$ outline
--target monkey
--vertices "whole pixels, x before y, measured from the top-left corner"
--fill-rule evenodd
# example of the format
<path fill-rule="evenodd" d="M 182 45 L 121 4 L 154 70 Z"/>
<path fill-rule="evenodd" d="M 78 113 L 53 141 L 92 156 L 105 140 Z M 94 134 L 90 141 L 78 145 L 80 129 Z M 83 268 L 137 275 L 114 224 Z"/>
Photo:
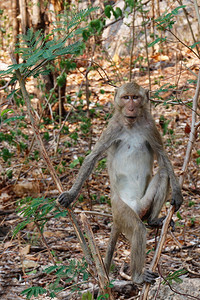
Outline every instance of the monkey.
<path fill-rule="evenodd" d="M 146 241 L 146 227 L 143 222 L 145 219 L 150 226 L 162 226 L 162 218 L 159 218 L 159 214 L 167 198 L 170 187 L 172 192 L 171 199 L 171 204 L 175 206 L 175 212 L 179 209 L 183 201 L 182 193 L 171 163 L 164 149 L 162 139 L 150 111 L 148 91 L 135 82 L 130 82 L 124 84 L 116 90 L 114 100 L 114 113 L 108 124 L 107 128 L 103 132 L 90 154 L 86 157 L 81 167 L 73 185 L 70 190 L 62 193 L 58 198 L 58 202 L 66 208 L 76 199 L 83 184 L 91 173 L 96 163 L 104 152 L 107 151 L 107 164 L 110 181 L 111 197 L 111 202 L 113 221 L 110 237 L 104 262 L 108 274 L 110 268 L 113 255 L 119 234 L 123 233 L 130 242 L 131 249 L 130 270 L 133 283 L 140 284 L 145 282 L 150 283 L 154 283 L 158 274 L 144 268 L 145 261 Z M 156 174 L 153 177 L 153 168 L 155 156 L 157 160 L 159 168 Z"/>

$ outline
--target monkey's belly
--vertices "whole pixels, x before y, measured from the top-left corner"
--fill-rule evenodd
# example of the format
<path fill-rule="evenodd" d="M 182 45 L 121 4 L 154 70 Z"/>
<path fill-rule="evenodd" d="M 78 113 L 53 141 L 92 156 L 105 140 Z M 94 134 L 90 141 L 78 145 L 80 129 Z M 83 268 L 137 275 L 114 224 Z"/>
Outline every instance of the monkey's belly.
<path fill-rule="evenodd" d="M 144 195 L 147 187 L 150 181 L 152 174 L 153 158 L 153 154 L 147 146 L 145 141 L 142 137 L 137 135 L 136 138 L 129 140 L 129 142 L 121 144 L 116 150 L 112 158 L 112 163 L 111 167 L 112 171 L 112 175 L 110 177 L 111 181 L 111 185 L 122 201 L 126 203 L 130 207 L 138 214 L 140 214 L 140 200 Z"/>

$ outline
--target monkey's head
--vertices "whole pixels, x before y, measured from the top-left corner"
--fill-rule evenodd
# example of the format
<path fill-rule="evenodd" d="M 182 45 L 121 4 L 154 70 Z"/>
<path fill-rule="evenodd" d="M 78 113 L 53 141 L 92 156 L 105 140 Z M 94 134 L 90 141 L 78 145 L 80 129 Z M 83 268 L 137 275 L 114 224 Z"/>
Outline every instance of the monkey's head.
<path fill-rule="evenodd" d="M 138 117 L 140 117 L 144 112 L 144 110 L 148 108 L 148 91 L 143 88 L 136 83 L 134 82 L 130 82 L 132 83 L 126 83 L 116 90 L 115 97 L 115 109 L 121 113 L 125 119 L 125 120 L 129 125 L 134 124 Z"/>

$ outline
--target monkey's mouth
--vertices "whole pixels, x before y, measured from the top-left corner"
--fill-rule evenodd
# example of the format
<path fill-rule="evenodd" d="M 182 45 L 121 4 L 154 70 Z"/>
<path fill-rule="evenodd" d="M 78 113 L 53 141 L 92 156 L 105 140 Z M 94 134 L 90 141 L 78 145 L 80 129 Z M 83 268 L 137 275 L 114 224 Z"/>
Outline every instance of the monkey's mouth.
<path fill-rule="evenodd" d="M 124 116 L 128 119 L 129 119 L 133 120 L 136 119 L 136 116 Z"/>

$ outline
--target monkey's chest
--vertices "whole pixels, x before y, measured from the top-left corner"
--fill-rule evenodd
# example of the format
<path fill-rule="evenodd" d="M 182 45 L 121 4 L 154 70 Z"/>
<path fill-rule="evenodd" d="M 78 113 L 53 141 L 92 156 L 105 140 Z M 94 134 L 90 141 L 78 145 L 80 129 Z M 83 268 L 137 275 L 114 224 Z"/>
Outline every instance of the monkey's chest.
<path fill-rule="evenodd" d="M 110 168 L 111 178 L 111 184 L 118 193 L 121 199 L 126 202 L 133 202 L 138 200 L 142 198 L 145 192 L 147 186 L 150 180 L 152 174 L 153 158 L 153 152 L 144 137 L 139 134 L 135 134 L 128 136 L 126 135 L 118 144 L 112 152 L 112 156 Z"/>

